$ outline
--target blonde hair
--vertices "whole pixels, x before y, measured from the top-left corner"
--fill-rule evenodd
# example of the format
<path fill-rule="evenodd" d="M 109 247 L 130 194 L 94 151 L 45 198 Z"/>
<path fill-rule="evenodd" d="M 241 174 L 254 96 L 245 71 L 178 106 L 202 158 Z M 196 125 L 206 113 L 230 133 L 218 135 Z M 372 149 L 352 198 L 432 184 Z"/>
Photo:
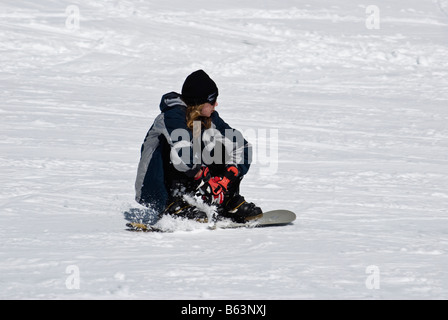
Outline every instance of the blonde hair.
<path fill-rule="evenodd" d="M 188 106 L 186 111 L 187 127 L 191 130 L 193 130 L 193 125 L 195 121 L 200 121 L 202 126 L 206 129 L 209 129 L 211 126 L 211 118 L 209 117 L 205 117 L 201 115 L 202 110 L 205 105 L 206 104 L 202 104 L 200 105 L 192 106 Z"/>

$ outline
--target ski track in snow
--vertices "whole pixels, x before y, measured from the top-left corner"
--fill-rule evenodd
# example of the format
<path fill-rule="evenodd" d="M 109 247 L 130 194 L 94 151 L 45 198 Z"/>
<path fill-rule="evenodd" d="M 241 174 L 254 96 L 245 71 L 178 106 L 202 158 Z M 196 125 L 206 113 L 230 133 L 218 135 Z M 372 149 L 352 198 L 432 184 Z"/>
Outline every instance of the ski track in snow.
<path fill-rule="evenodd" d="M 173 0 L 154 3 L 119 0 L 101 2 L 77 1 L 81 19 L 79 31 L 66 28 L 68 1 L 4 1 L 0 5 L 0 189 L 0 299 L 448 299 L 448 108 L 448 30 L 447 1 L 376 1 L 381 13 L 381 29 L 366 29 L 366 4 L 358 0 L 335 5 L 320 1 L 262 1 L 184 2 Z M 133 186 L 143 137 L 157 115 L 161 95 L 169 91 L 179 91 L 186 75 L 199 68 L 205 69 L 220 86 L 219 112 L 230 125 L 252 136 L 257 160 L 242 185 L 243 195 L 266 210 L 285 208 L 296 212 L 299 218 L 294 224 L 281 228 L 213 230 L 197 223 L 181 224 L 175 233 L 126 233 L 122 211 L 135 206 Z M 380 272 L 380 289 L 369 289 L 366 284 L 372 265 Z M 262 143 L 277 131 L 279 140 L 276 154 L 262 148 Z M 71 266 L 79 269 L 80 289 L 70 289 Z"/>

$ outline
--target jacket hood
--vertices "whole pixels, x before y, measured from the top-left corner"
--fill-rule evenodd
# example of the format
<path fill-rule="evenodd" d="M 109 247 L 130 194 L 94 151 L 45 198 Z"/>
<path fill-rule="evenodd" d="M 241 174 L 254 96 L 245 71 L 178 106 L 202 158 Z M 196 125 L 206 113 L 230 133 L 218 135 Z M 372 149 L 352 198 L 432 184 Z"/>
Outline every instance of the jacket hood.
<path fill-rule="evenodd" d="M 161 112 L 164 112 L 169 109 L 178 106 L 184 107 L 186 108 L 187 106 L 183 101 L 180 94 L 175 92 L 171 92 L 164 95 L 163 96 L 160 103 L 160 108 Z"/>

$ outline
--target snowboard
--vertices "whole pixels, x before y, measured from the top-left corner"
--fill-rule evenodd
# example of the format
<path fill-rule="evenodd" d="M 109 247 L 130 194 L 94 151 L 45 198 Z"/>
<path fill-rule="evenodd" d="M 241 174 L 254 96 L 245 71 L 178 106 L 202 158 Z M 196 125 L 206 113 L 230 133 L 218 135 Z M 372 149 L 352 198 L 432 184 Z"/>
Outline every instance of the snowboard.
<path fill-rule="evenodd" d="M 262 217 L 243 223 L 234 222 L 229 219 L 220 220 L 211 225 L 209 225 L 209 229 L 213 229 L 244 228 L 255 228 L 260 227 L 279 226 L 283 226 L 291 223 L 296 220 L 296 215 L 294 212 L 287 210 L 271 210 L 263 213 Z M 155 224 L 154 225 L 136 222 L 131 222 L 126 224 L 128 231 L 147 232 L 166 232 L 160 228 Z M 205 223 L 207 221 L 199 221 Z"/>

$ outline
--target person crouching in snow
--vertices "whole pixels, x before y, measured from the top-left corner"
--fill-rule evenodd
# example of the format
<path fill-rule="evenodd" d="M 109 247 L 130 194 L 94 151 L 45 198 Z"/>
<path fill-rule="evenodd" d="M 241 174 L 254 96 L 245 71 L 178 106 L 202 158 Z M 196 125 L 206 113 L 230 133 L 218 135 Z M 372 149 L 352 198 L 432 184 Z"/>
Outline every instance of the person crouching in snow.
<path fill-rule="evenodd" d="M 161 114 L 157 117 L 147 134 L 141 149 L 141 154 L 135 186 L 137 202 L 147 207 L 155 209 L 158 213 L 206 221 L 207 214 L 186 201 L 184 195 L 192 196 L 200 194 L 206 203 L 216 206 L 218 217 L 230 218 L 237 222 L 244 222 L 262 217 L 262 210 L 254 204 L 246 201 L 239 191 L 242 178 L 248 172 L 252 155 L 252 148 L 239 131 L 232 128 L 216 113 L 218 89 L 214 81 L 202 70 L 198 70 L 187 77 L 183 85 L 181 94 L 174 92 L 167 93 L 162 98 L 160 105 Z"/>

